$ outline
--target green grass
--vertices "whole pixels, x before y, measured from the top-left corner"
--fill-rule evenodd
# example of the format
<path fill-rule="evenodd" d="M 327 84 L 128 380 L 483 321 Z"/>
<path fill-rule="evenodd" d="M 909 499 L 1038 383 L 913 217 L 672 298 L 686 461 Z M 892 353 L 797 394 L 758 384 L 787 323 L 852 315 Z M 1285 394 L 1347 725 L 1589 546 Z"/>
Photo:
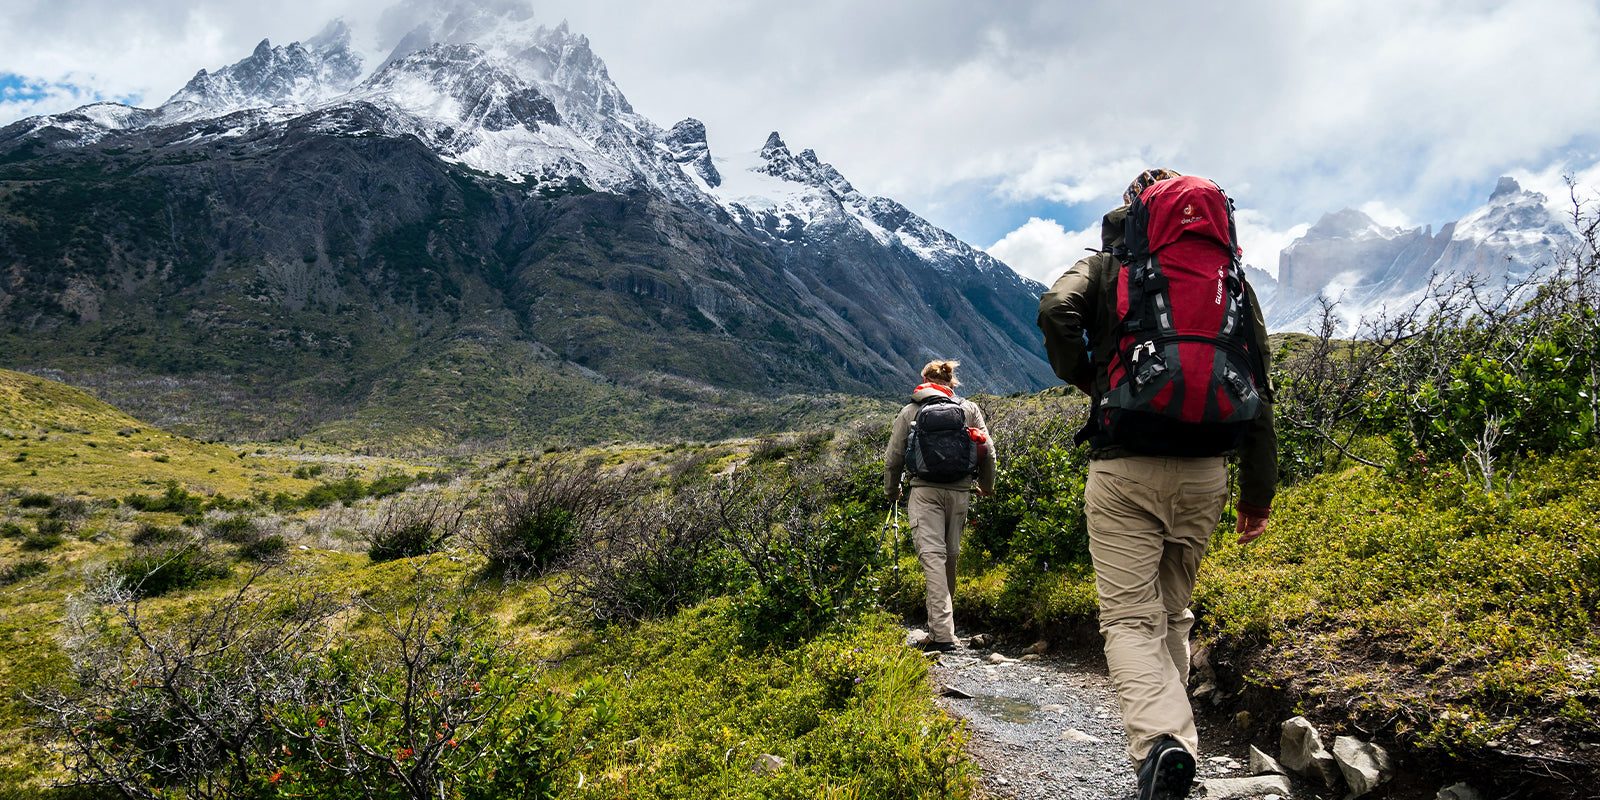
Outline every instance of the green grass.
<path fill-rule="evenodd" d="M 119 497 L 176 481 L 197 493 L 245 497 L 259 491 L 304 493 L 314 482 L 292 477 L 296 463 L 285 459 L 241 454 L 230 446 L 199 442 L 153 428 L 84 393 L 60 383 L 8 370 L 0 370 L 0 489 L 45 496 L 82 494 L 94 497 Z"/>
<path fill-rule="evenodd" d="M 1507 744 L 1512 736 L 1570 750 L 1600 733 L 1600 453 L 1586 452 L 1524 464 L 1508 493 L 1486 494 L 1475 479 L 1450 466 L 1404 480 L 1367 467 L 1352 467 L 1281 490 L 1266 536 L 1248 546 L 1236 545 L 1225 517 L 1202 568 L 1194 600 L 1200 640 L 1229 655 L 1242 685 L 1269 691 L 1330 726 L 1352 724 L 1410 744 L 1456 752 Z M 990 565 L 977 556 L 964 560 L 955 613 L 967 625 L 997 629 L 1075 628 L 1094 623 L 1097 604 L 1092 570 L 1082 563 L 1046 569 L 1015 559 Z M 907 577 L 899 603 L 908 610 L 921 602 L 920 586 Z M 902 571 L 915 577 L 917 565 L 906 559 Z"/>

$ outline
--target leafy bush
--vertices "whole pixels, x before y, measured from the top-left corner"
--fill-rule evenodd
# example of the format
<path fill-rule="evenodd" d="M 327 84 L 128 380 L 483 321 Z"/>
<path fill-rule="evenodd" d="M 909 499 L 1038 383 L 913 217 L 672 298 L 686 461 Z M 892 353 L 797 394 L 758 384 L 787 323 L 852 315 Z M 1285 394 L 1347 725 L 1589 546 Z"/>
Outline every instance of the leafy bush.
<path fill-rule="evenodd" d="M 274 534 L 261 536 L 242 544 L 239 551 L 242 558 L 260 563 L 275 563 L 282 560 L 286 555 L 288 548 L 288 540 L 282 535 Z"/>
<path fill-rule="evenodd" d="M 8 521 L 0 524 L 0 538 L 14 538 L 18 539 L 22 538 L 26 535 L 26 531 L 19 523 Z"/>
<path fill-rule="evenodd" d="M 440 498 L 432 497 L 403 502 L 389 503 L 375 523 L 362 532 L 368 543 L 368 556 L 376 562 L 415 557 L 436 552 L 460 530 L 466 507 L 450 503 Z"/>
<path fill-rule="evenodd" d="M 17 503 L 20 508 L 48 508 L 52 506 L 54 502 L 54 498 L 50 495 L 36 492 L 24 493 L 18 500 Z"/>
<path fill-rule="evenodd" d="M 175 529 L 161 527 L 147 523 L 140 526 L 131 537 L 130 542 L 136 546 L 147 546 L 175 542 L 187 538 L 187 535 Z"/>
<path fill-rule="evenodd" d="M 490 501 L 481 523 L 468 533 L 468 548 L 488 558 L 490 569 L 512 577 L 539 574 L 567 556 L 587 529 L 609 508 L 624 500 L 628 479 L 603 471 L 599 460 L 583 463 L 545 458 L 512 486 L 498 490 Z"/>
<path fill-rule="evenodd" d="M 1062 402 L 1042 405 L 1013 407 L 991 415 L 989 426 L 998 447 L 998 465 L 994 496 L 974 501 L 969 510 L 970 529 L 963 546 L 980 548 L 994 557 L 1043 566 L 1086 562 L 1088 558 L 1086 523 L 1082 503 L 1087 470 L 1086 449 L 1071 444 L 1078 423 L 1076 403 Z"/>
<path fill-rule="evenodd" d="M 710 597 L 723 587 L 732 562 L 721 546 L 718 526 L 707 509 L 705 484 L 694 484 L 665 495 L 637 498 L 625 505 L 609 510 L 575 547 L 561 580 L 556 585 L 558 592 L 575 610 L 600 622 L 626 621 L 635 622 L 665 616 Z"/>
<path fill-rule="evenodd" d="M 44 518 L 37 521 L 35 531 L 25 536 L 20 546 L 24 551 L 40 551 L 53 549 L 63 544 L 65 540 L 65 535 L 69 530 L 69 525 L 65 520 L 54 518 Z"/>
<path fill-rule="evenodd" d="M 135 597 L 153 597 L 192 588 L 205 582 L 228 577 L 232 571 L 216 554 L 197 543 L 191 543 L 143 548 L 115 563 L 112 568 Z"/>
<path fill-rule="evenodd" d="M 0 586 L 11 585 L 33 577 L 47 573 L 50 568 L 47 562 L 36 558 L 32 558 L 10 563 L 0 569 Z"/>
<path fill-rule="evenodd" d="M 308 589 L 309 582 L 291 575 L 284 592 L 254 592 L 251 581 L 223 598 L 156 621 L 145 616 L 135 595 L 114 581 L 91 586 L 69 612 L 67 648 L 75 681 L 34 688 L 29 697 L 43 716 L 40 725 L 63 755 L 70 785 L 109 787 L 126 796 L 384 798 L 412 800 L 486 800 L 492 797 L 553 797 L 552 773 L 583 745 L 566 738 L 567 722 L 582 717 L 589 732 L 603 733 L 610 711 L 579 711 L 605 702 L 584 691 L 564 700 L 544 692 L 505 641 L 492 634 L 493 622 L 466 611 L 471 599 L 420 568 L 374 598 L 347 603 Z M 336 618 L 352 618 L 358 635 L 328 626 Z"/>
<path fill-rule="evenodd" d="M 175 481 L 167 483 L 164 494 L 154 497 L 136 493 L 128 495 L 123 502 L 136 510 L 143 512 L 164 512 L 180 514 L 185 516 L 199 514 L 204 508 L 206 500 L 203 496 L 192 494 Z"/>

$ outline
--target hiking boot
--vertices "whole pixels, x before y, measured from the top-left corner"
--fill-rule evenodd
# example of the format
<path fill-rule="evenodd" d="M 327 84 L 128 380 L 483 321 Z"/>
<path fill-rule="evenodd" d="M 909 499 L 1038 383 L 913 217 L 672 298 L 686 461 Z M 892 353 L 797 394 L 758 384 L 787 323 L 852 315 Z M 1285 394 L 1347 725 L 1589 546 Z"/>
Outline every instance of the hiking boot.
<path fill-rule="evenodd" d="M 932 652 L 943 653 L 955 651 L 959 646 L 953 642 L 942 642 L 930 638 L 922 644 L 921 648 L 923 652 Z"/>
<path fill-rule="evenodd" d="M 1195 758 L 1174 738 L 1165 736 L 1155 744 L 1137 771 L 1138 800 L 1182 800 L 1188 796 L 1196 771 Z"/>

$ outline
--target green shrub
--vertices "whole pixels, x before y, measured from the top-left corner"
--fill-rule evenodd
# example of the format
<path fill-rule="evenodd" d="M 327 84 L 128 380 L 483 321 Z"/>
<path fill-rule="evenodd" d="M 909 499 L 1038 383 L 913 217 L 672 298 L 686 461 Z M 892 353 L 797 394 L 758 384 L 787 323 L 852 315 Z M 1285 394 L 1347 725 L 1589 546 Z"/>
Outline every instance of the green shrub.
<path fill-rule="evenodd" d="M 434 497 L 390 504 L 374 524 L 362 532 L 368 543 L 368 556 L 376 562 L 415 557 L 437 552 L 445 543 L 460 531 L 465 508 Z"/>
<path fill-rule="evenodd" d="M 143 548 L 115 563 L 112 568 L 114 573 L 120 576 L 130 592 L 139 597 L 154 597 L 193 588 L 207 581 L 225 578 L 231 574 L 231 569 L 211 551 L 195 542 L 172 546 Z"/>
<path fill-rule="evenodd" d="M 240 556 L 246 559 L 260 563 L 276 563 L 284 558 L 288 549 L 288 541 L 281 535 L 274 534 L 259 537 L 243 544 L 240 549 Z"/>
<path fill-rule="evenodd" d="M 903 630 L 883 615 L 873 615 L 791 648 L 749 648 L 727 601 L 714 600 L 630 632 L 615 631 L 600 658 L 608 674 L 628 677 L 606 684 L 616 720 L 589 737 L 594 744 L 562 769 L 563 796 L 586 800 L 624 796 L 666 798 L 870 797 L 903 800 L 969 796 L 974 787 L 972 766 L 962 753 L 963 737 L 958 722 L 936 709 L 926 688 L 927 664 L 920 654 L 902 644 Z M 789 763 L 773 775 L 752 768 L 761 754 L 777 754 Z M 586 732 L 589 720 L 579 718 L 573 726 Z M 588 779 L 578 788 L 579 773 Z"/>
<path fill-rule="evenodd" d="M 0 586 L 11 585 L 33 577 L 47 573 L 50 568 L 47 562 L 36 558 L 32 558 L 10 563 L 0 569 Z"/>
<path fill-rule="evenodd" d="M 130 539 L 131 543 L 137 546 L 147 546 L 168 543 L 186 539 L 187 535 L 175 529 L 162 527 L 146 523 L 139 526 Z"/>
<path fill-rule="evenodd" d="M 123 502 L 138 511 L 155 513 L 162 512 L 174 513 L 186 516 L 198 514 L 203 510 L 206 501 L 204 497 L 190 493 L 174 480 L 167 484 L 164 494 L 154 497 L 136 493 L 128 495 Z"/>
<path fill-rule="evenodd" d="M 567 557 L 604 512 L 625 500 L 629 481 L 602 470 L 600 460 L 585 463 L 545 458 L 520 477 L 514 485 L 500 489 L 491 498 L 481 524 L 466 534 L 468 547 L 487 558 L 491 570 L 516 578 L 540 574 Z"/>
<path fill-rule="evenodd" d="M 210 537 L 236 544 L 246 544 L 261 538 L 256 521 L 246 514 L 234 514 L 234 515 L 211 518 L 206 524 L 206 534 Z"/>
<path fill-rule="evenodd" d="M 24 551 L 40 551 L 53 549 L 63 544 L 65 540 L 65 536 L 69 531 L 69 526 L 65 520 L 53 518 L 38 519 L 36 530 L 24 538 L 20 546 Z"/>
<path fill-rule="evenodd" d="M 0 537 L 18 539 L 23 538 L 26 534 L 25 529 L 18 523 L 8 521 L 0 524 Z"/>
<path fill-rule="evenodd" d="M 54 498 L 50 495 L 42 493 L 30 492 L 22 495 L 17 502 L 18 506 L 22 508 L 50 508 L 54 503 Z"/>

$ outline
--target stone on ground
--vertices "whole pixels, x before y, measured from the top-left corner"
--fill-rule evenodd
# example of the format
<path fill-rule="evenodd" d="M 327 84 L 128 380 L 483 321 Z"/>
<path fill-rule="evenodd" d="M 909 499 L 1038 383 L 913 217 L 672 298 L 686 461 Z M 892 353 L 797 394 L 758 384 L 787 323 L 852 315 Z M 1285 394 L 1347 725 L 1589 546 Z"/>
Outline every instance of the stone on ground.
<path fill-rule="evenodd" d="M 1305 776 L 1318 779 L 1331 788 L 1337 785 L 1342 776 L 1334 757 L 1325 749 L 1315 728 L 1302 715 L 1283 722 L 1280 744 L 1280 759 L 1290 770 Z"/>
<path fill-rule="evenodd" d="M 1349 798 L 1361 797 L 1395 776 L 1392 758 L 1384 748 L 1349 736 L 1340 736 L 1335 739 L 1333 755 L 1351 791 Z"/>
<path fill-rule="evenodd" d="M 762 754 L 756 761 L 752 768 L 752 771 L 761 774 L 769 774 L 777 771 L 785 766 L 786 762 L 782 757 L 770 754 Z"/>
<path fill-rule="evenodd" d="M 1459 783 L 1440 789 L 1435 800 L 1482 800 L 1482 796 L 1476 789 L 1465 783 Z"/>
<path fill-rule="evenodd" d="M 1283 765 L 1269 755 L 1252 745 L 1249 749 L 1249 768 L 1252 775 L 1274 774 L 1281 775 L 1287 775 L 1288 771 Z"/>
<path fill-rule="evenodd" d="M 1273 794 L 1288 796 L 1292 788 L 1287 777 L 1280 775 L 1264 775 L 1238 778 L 1207 778 L 1200 781 L 1205 790 L 1204 797 L 1208 800 L 1219 798 L 1255 798 Z"/>

